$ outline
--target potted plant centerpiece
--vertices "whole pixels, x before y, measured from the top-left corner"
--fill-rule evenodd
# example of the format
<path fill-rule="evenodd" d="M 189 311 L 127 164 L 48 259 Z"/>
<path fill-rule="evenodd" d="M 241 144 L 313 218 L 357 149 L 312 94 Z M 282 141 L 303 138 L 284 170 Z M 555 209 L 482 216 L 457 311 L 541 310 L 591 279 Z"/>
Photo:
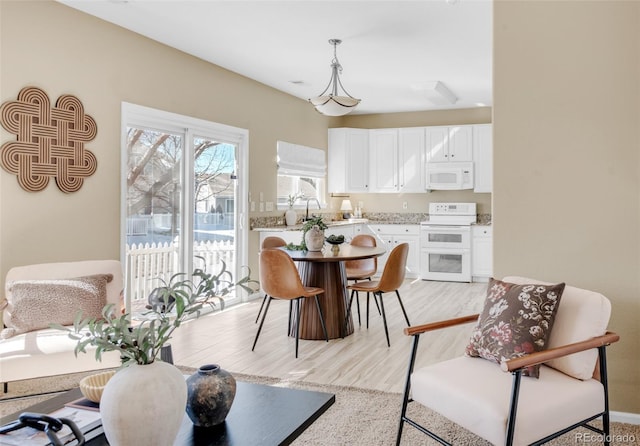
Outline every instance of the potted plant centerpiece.
<path fill-rule="evenodd" d="M 56 325 L 51 326 L 69 332 L 69 337 L 77 341 L 74 353 L 86 352 L 87 346 L 94 346 L 96 359 L 100 360 L 103 352 L 118 351 L 122 361 L 122 367 L 107 383 L 100 401 L 102 421 L 106 437 L 111 445 L 128 445 L 139 444 L 172 445 L 183 419 L 187 402 L 187 385 L 181 371 L 173 365 L 159 360 L 159 353 L 171 338 L 174 331 L 188 319 L 199 317 L 204 306 L 223 309 L 225 296 L 237 287 L 253 292 L 258 282 L 250 278 L 250 273 L 235 282 L 223 261 L 220 270 L 217 274 L 208 273 L 202 269 L 196 268 L 189 279 L 185 273 L 174 274 L 168 282 L 161 280 L 162 285 L 152 291 L 146 311 L 142 315 L 142 321 L 133 326 L 130 313 L 119 314 L 112 303 L 102 309 L 102 318 L 84 318 L 78 313 L 72 327 Z"/>
<path fill-rule="evenodd" d="M 321 216 L 315 216 L 304 222 L 302 229 L 303 233 L 303 243 L 308 251 L 320 251 L 324 244 L 325 239 L 324 234 L 324 230 L 327 229 L 327 225 L 323 221 Z"/>

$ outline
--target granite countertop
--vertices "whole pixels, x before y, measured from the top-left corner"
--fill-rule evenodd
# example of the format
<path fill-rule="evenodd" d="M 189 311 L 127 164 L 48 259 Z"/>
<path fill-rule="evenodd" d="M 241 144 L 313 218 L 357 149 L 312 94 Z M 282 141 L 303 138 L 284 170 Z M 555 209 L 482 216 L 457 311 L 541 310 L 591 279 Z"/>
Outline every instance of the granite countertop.
<path fill-rule="evenodd" d="M 328 227 L 332 227 L 357 224 L 419 224 L 424 221 L 428 221 L 429 217 L 427 213 L 368 213 L 363 216 L 366 218 L 345 220 L 341 218 L 341 214 L 326 214 L 322 214 L 324 220 Z M 302 222 L 292 226 L 285 226 L 283 216 L 275 217 L 272 216 L 268 217 L 256 217 L 250 219 L 250 228 L 254 231 L 298 231 L 302 229 Z M 476 225 L 491 225 L 491 214 L 478 214 Z"/>

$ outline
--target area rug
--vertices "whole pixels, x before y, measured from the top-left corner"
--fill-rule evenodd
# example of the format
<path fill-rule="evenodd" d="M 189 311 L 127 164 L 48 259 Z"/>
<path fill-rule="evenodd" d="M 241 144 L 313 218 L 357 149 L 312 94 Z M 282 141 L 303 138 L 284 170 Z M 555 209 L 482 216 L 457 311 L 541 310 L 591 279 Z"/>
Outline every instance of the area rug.
<path fill-rule="evenodd" d="M 402 398 L 400 394 L 348 387 L 335 386 L 309 383 L 296 380 L 286 380 L 233 373 L 234 377 L 241 381 L 336 394 L 336 402 L 317 420 L 294 441 L 293 445 L 341 446 L 364 445 L 368 446 L 381 445 L 394 445 L 397 431 Z M 95 372 L 91 372 L 28 380 L 10 383 L 9 393 L 0 395 L 0 416 L 20 411 L 31 405 L 49 398 L 63 391 L 76 387 L 82 377 Z M 472 446 L 489 446 L 488 442 L 457 426 L 440 416 L 414 403 L 409 410 L 409 415 L 422 421 L 425 426 L 432 428 L 440 435 L 456 445 Z M 640 426 L 620 423 L 612 423 L 613 445 L 627 445 L 640 443 Z M 593 439 L 593 433 L 586 430 L 575 430 L 547 444 L 555 446 L 574 446 L 578 444 L 603 444 Z M 401 444 L 405 446 L 436 445 L 437 443 L 406 424 Z M 179 367 L 187 375 L 195 372 L 194 368 Z M 588 437 L 588 442 L 579 440 Z"/>

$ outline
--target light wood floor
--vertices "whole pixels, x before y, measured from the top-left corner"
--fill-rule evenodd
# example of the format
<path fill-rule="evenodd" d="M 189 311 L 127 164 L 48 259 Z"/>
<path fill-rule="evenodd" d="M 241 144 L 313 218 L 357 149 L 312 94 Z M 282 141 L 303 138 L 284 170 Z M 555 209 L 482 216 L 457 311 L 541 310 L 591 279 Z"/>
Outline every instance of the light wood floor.
<path fill-rule="evenodd" d="M 361 295 L 362 327 L 358 327 L 355 303 L 352 310 L 355 320 L 355 333 L 345 338 L 323 341 L 300 340 L 298 360 L 294 356 L 295 339 L 287 336 L 288 302 L 273 300 L 255 351 L 250 350 L 258 325 L 254 323 L 262 299 L 235 306 L 222 312 L 206 315 L 185 324 L 176 330 L 172 343 L 174 364 L 195 367 L 212 362 L 231 372 L 280 378 L 284 380 L 302 380 L 315 383 L 348 386 L 396 392 L 402 392 L 411 346 L 411 338 L 404 335 L 402 330 L 406 325 L 395 295 L 389 293 L 384 295 L 391 345 L 387 348 L 382 320 L 376 310 L 372 298 L 369 330 L 365 324 L 365 296 Z M 407 280 L 399 290 L 411 323 L 416 325 L 476 313 L 481 310 L 487 283 L 454 283 Z M 464 350 L 472 324 L 431 333 L 421 337 L 417 367 L 460 355 Z"/>

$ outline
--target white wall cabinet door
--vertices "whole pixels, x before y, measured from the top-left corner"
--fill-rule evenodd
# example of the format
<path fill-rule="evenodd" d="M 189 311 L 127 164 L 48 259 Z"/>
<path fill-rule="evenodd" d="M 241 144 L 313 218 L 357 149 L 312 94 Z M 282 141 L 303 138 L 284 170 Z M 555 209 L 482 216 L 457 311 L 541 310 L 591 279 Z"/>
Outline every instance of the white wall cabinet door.
<path fill-rule="evenodd" d="M 369 129 L 342 128 L 329 129 L 328 136 L 328 192 L 369 192 Z"/>
<path fill-rule="evenodd" d="M 426 144 L 427 162 L 465 162 L 472 161 L 473 153 L 473 125 L 463 125 L 461 126 L 440 126 L 426 127 Z"/>
<path fill-rule="evenodd" d="M 415 128 L 400 128 L 398 136 L 398 171 L 399 187 L 397 191 L 407 193 L 416 193 L 425 192 L 425 127 L 417 127 Z"/>
<path fill-rule="evenodd" d="M 484 124 L 482 125 L 475 125 L 473 131 L 473 158 L 475 167 L 474 178 L 474 192 L 481 193 L 488 193 L 492 192 L 493 162 L 493 137 L 491 124 Z"/>
<path fill-rule="evenodd" d="M 472 281 L 487 281 L 493 274 L 493 255 L 492 226 L 472 225 L 472 244 L 471 255 L 472 261 L 471 267 Z"/>
<path fill-rule="evenodd" d="M 466 125 L 464 126 L 459 126 L 449 127 L 449 161 L 454 162 L 467 162 L 473 160 L 473 125 Z"/>
<path fill-rule="evenodd" d="M 397 192 L 399 188 L 398 173 L 398 129 L 376 129 L 370 131 L 369 137 L 370 151 L 370 177 L 369 175 L 370 183 L 369 192 L 379 193 L 392 192 Z"/>

